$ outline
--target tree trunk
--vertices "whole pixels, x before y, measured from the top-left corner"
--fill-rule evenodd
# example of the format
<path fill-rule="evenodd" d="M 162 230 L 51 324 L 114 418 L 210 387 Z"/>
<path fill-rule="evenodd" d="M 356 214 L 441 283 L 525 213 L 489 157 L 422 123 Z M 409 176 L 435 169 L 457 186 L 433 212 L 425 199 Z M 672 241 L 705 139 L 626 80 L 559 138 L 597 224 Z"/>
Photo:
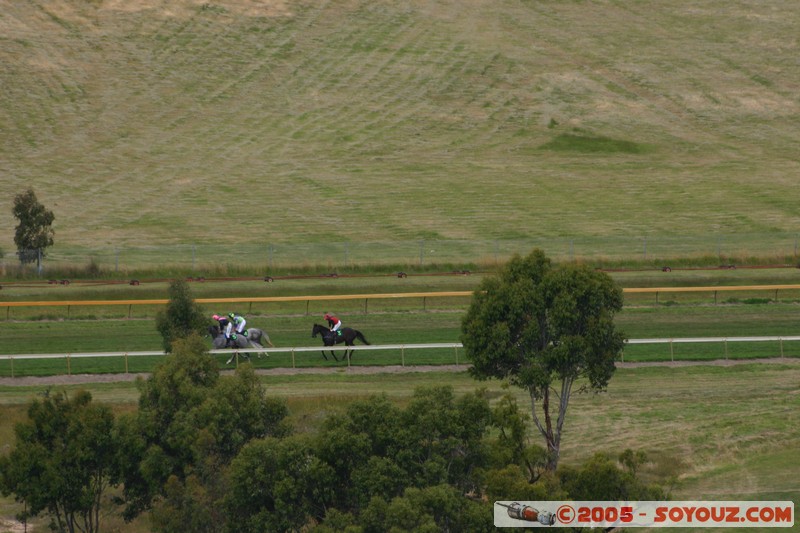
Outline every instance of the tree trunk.
<path fill-rule="evenodd" d="M 531 402 L 531 407 L 533 419 L 536 426 L 544 438 L 547 446 L 548 457 L 545 469 L 552 472 L 556 470 L 558 464 L 560 452 L 560 431 L 553 433 L 552 418 L 549 411 L 550 407 L 549 388 L 544 393 L 542 400 L 542 409 L 545 422 L 543 426 L 536 412 L 536 397 L 533 391 L 529 391 Z"/>

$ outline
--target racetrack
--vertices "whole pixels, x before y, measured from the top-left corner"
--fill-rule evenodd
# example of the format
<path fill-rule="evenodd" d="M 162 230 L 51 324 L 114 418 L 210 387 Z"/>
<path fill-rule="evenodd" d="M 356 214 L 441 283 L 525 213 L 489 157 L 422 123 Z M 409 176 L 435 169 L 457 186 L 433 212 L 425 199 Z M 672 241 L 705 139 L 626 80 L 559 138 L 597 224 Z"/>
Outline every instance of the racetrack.
<path fill-rule="evenodd" d="M 404 366 L 398 365 L 337 367 L 256 369 L 255 374 L 265 376 L 345 374 L 356 375 L 413 373 L 448 372 L 465 372 L 471 365 L 464 364 L 460 365 L 426 365 Z M 13 378 L 5 377 L 0 379 L 0 386 L 27 386 L 72 385 L 95 383 L 131 382 L 140 377 L 146 379 L 150 373 L 116 373 L 114 374 L 84 374 L 41 376 L 32 376 Z M 623 362 L 616 362 L 617 368 L 667 367 L 708 366 L 735 366 L 745 364 L 789 364 L 800 365 L 800 359 L 792 358 L 762 358 L 758 359 L 723 359 L 708 361 Z M 222 368 L 222 374 L 232 374 L 234 369 Z"/>

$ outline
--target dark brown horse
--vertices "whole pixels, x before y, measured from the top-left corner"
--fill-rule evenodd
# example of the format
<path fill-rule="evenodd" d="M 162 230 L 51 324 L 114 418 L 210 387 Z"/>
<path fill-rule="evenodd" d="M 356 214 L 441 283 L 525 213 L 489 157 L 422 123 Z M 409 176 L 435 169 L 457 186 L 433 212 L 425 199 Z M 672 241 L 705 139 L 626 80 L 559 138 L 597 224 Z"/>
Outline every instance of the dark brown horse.
<path fill-rule="evenodd" d="M 357 338 L 366 345 L 370 344 L 360 331 L 347 327 L 341 328 L 340 332 L 333 332 L 323 325 L 314 324 L 312 331 L 312 338 L 321 335 L 323 340 L 324 346 L 328 347 L 332 347 L 337 344 L 343 343 L 347 346 L 354 346 L 354 342 Z M 345 349 L 345 357 L 349 360 L 350 356 L 354 350 L 349 350 Z M 335 355 L 331 348 L 330 353 L 338 363 L 339 359 Z M 326 360 L 328 359 L 323 349 L 322 354 Z"/>

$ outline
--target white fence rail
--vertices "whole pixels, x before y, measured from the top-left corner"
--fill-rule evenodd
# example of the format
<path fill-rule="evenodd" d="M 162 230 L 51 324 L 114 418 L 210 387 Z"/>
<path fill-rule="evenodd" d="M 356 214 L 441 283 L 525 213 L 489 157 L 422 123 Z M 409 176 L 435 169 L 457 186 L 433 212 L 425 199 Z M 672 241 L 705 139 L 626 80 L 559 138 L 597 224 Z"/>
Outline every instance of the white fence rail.
<path fill-rule="evenodd" d="M 70 370 L 69 361 L 73 359 L 88 358 L 121 357 L 125 358 L 125 372 L 128 372 L 127 358 L 131 357 L 150 356 L 166 356 L 164 351 L 138 351 L 136 352 L 80 352 L 53 354 L 0 354 L 0 361 L 5 360 L 10 361 L 12 366 L 12 377 L 14 377 L 13 364 L 15 360 L 50 359 L 63 359 L 67 361 L 68 374 Z M 430 343 L 424 344 L 363 345 L 346 347 L 349 350 L 399 350 L 401 357 L 401 365 L 405 367 L 405 351 L 420 349 L 445 349 L 450 348 L 454 349 L 455 363 L 459 364 L 458 348 L 462 348 L 462 343 Z M 251 354 L 261 354 L 290 353 L 292 360 L 292 368 L 296 367 L 295 357 L 296 353 L 330 351 L 331 347 L 314 346 L 316 347 L 257 348 L 237 349 L 213 349 L 208 352 L 212 354 L 229 354 L 233 356 L 244 353 Z M 335 351 L 342 353 L 345 347 L 341 345 L 335 347 Z"/>
<path fill-rule="evenodd" d="M 709 343 L 725 343 L 727 356 L 727 343 L 748 342 L 780 342 L 780 357 L 784 357 L 783 342 L 800 341 L 800 336 L 744 336 L 742 337 L 708 337 L 628 339 L 627 345 L 656 344 L 669 344 L 671 358 L 674 362 L 673 344 Z M 73 359 L 88 358 L 121 357 L 125 358 L 125 372 L 128 372 L 127 358 L 131 357 L 150 356 L 165 356 L 165 351 L 133 351 L 129 352 L 81 352 L 50 354 L 0 354 L 0 361 L 6 360 L 11 362 L 13 375 L 13 364 L 15 360 L 48 359 L 66 359 L 68 374 L 70 371 L 69 361 Z M 460 364 L 459 357 L 459 349 L 463 348 L 462 343 L 423 343 L 414 344 L 364 345 L 354 346 L 347 348 L 355 351 L 364 350 L 399 350 L 401 357 L 401 365 L 405 366 L 405 350 L 436 349 L 454 349 L 455 364 Z M 291 353 L 292 369 L 296 364 L 295 354 L 309 352 L 318 353 L 323 350 L 329 351 L 330 347 L 315 346 L 311 347 L 256 348 L 234 350 L 230 349 L 209 350 L 210 354 L 229 354 L 234 355 L 243 353 L 256 354 L 264 354 Z M 337 346 L 336 351 L 342 353 L 344 346 Z"/>
<path fill-rule="evenodd" d="M 741 337 L 701 337 L 679 338 L 659 338 L 629 339 L 626 344 L 669 344 L 671 360 L 674 361 L 674 355 L 673 344 L 680 344 L 705 343 L 723 343 L 725 347 L 725 357 L 727 360 L 727 344 L 730 342 L 780 342 L 780 357 L 784 357 L 783 343 L 786 341 L 800 341 L 800 336 L 743 336 Z"/>

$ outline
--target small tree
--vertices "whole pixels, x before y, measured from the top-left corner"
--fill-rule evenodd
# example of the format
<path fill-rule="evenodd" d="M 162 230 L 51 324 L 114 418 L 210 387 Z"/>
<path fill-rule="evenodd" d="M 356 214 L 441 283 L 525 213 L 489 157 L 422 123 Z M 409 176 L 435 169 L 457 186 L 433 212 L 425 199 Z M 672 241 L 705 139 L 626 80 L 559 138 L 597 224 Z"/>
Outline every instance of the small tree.
<path fill-rule="evenodd" d="M 573 386 L 578 379 L 586 379 L 580 390 L 600 391 L 605 389 L 615 369 L 614 361 L 623 348 L 624 336 L 615 330 L 612 317 L 622 308 L 622 291 L 607 274 L 583 266 L 569 265 L 555 268 L 541 250 L 535 250 L 525 258 L 515 256 L 497 277 L 486 278 L 475 293 L 467 314 L 462 321 L 462 339 L 466 353 L 473 363 L 471 373 L 478 379 L 506 379 L 529 393 L 534 424 L 545 439 L 549 456 L 547 470 L 554 471 L 557 467 L 562 431 Z"/>
<path fill-rule="evenodd" d="M 45 254 L 45 249 L 54 244 L 54 231 L 51 226 L 55 218 L 53 212 L 45 208 L 38 200 L 32 188 L 28 188 L 26 192 L 16 195 L 14 199 L 13 214 L 20 222 L 15 229 L 14 241 L 17 247 L 19 258 L 22 264 L 36 262 L 37 267 L 41 268 L 41 260 Z"/>
<path fill-rule="evenodd" d="M 171 352 L 174 341 L 188 337 L 191 333 L 203 334 L 207 321 L 203 314 L 202 309 L 194 301 L 188 284 L 182 280 L 174 280 L 168 288 L 169 300 L 166 309 L 157 313 L 156 320 L 156 326 L 163 339 L 163 347 L 166 352 Z"/>
<path fill-rule="evenodd" d="M 114 418 L 108 407 L 91 403 L 91 394 L 80 390 L 70 400 L 63 391 L 32 402 L 28 410 L 28 421 L 15 425 L 16 446 L 8 456 L 0 458 L 0 486 L 4 495 L 14 494 L 17 500 L 26 502 L 25 518 L 45 512 L 52 517 L 51 528 L 58 531 L 99 532 L 101 497 L 111 478 L 117 446 L 114 436 Z"/>
<path fill-rule="evenodd" d="M 136 413 L 121 416 L 118 424 L 123 451 L 119 458 L 119 480 L 123 486 L 124 517 L 129 520 L 153 506 L 154 531 L 173 531 L 179 516 L 203 518 L 194 525 L 185 524 L 181 531 L 221 530 L 225 518 L 220 503 L 226 493 L 227 469 L 231 461 L 249 441 L 270 436 L 283 436 L 289 429 L 284 420 L 288 412 L 283 400 L 268 398 L 251 365 L 247 364 L 238 367 L 234 376 L 220 376 L 217 364 L 207 352 L 205 343 L 197 334 L 174 342 L 174 352 L 168 355 L 148 379 L 136 382 L 140 391 L 139 408 Z M 205 506 L 202 516 L 199 510 Z"/>

